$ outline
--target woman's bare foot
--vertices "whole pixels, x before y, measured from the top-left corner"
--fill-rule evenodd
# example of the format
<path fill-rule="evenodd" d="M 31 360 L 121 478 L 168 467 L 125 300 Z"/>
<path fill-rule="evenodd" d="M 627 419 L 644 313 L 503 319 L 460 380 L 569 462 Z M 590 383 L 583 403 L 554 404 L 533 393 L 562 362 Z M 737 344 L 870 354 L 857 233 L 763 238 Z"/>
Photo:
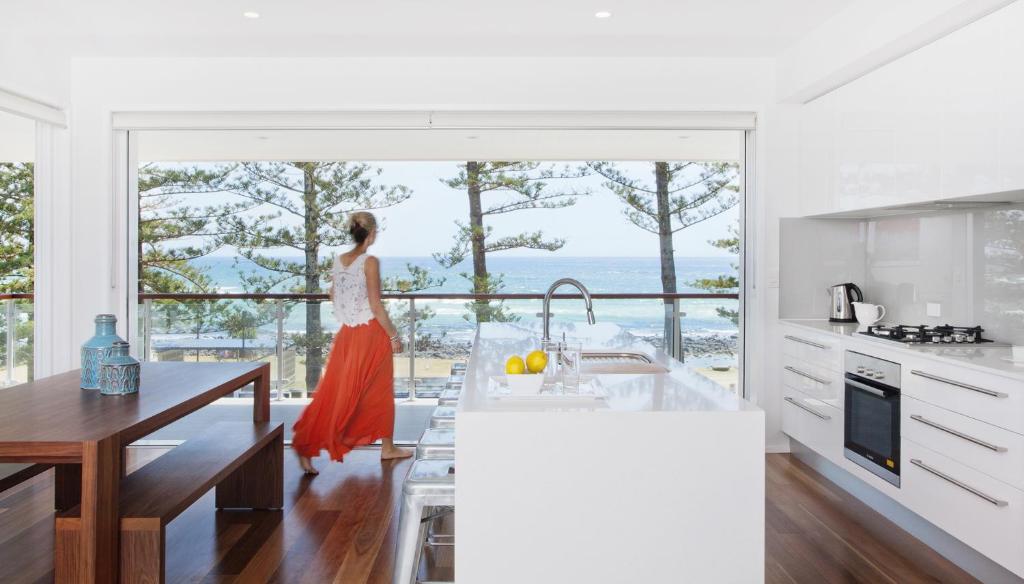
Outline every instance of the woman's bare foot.
<path fill-rule="evenodd" d="M 299 463 L 301 468 L 306 475 L 310 475 L 314 476 L 319 474 L 319 471 L 313 466 L 310 458 L 305 456 L 299 455 Z"/>
<path fill-rule="evenodd" d="M 394 445 L 388 446 L 384 445 L 381 450 L 381 460 L 403 459 L 411 457 L 414 453 L 410 450 L 404 449 L 393 446 Z"/>

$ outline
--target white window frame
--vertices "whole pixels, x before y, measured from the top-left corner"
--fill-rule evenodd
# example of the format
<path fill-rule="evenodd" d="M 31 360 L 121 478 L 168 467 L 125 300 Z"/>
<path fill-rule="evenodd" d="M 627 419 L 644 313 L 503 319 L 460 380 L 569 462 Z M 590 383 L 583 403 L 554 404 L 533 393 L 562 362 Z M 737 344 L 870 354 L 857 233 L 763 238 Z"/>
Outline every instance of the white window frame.
<path fill-rule="evenodd" d="M 138 199 L 137 180 L 138 160 L 136 144 L 131 135 L 132 131 L 151 130 L 204 130 L 347 129 L 465 129 L 494 130 L 510 129 L 591 130 L 743 130 L 741 175 L 740 250 L 739 332 L 740 340 L 737 358 L 739 393 L 743 398 L 750 398 L 750 390 L 746 381 L 748 330 L 747 291 L 756 287 L 754 235 L 756 222 L 752 212 L 755 193 L 755 130 L 757 115 L 753 112 L 650 112 L 622 111 L 562 112 L 540 111 L 535 112 L 379 111 L 293 112 L 126 112 L 113 113 L 115 177 L 125 177 L 115 181 L 114 198 L 115 225 L 122 226 L 112 254 L 113 265 L 125 268 L 116 270 L 112 286 L 117 286 L 118 273 L 123 277 L 124 320 L 129 340 L 139 339 L 138 322 Z M 139 351 L 138 343 L 132 342 L 133 352 Z"/>

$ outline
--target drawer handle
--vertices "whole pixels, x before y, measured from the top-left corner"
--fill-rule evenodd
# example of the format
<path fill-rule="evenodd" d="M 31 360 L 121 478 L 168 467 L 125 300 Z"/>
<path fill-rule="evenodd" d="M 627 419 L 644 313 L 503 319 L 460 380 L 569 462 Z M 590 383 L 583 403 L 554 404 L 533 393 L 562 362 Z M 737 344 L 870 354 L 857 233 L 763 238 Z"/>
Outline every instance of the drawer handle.
<path fill-rule="evenodd" d="M 998 507 L 1004 507 L 1008 506 L 1008 502 L 988 495 L 983 492 L 952 477 L 939 470 L 925 464 L 920 459 L 911 459 L 910 462 L 916 466 L 965 490 L 977 496 Z"/>
<path fill-rule="evenodd" d="M 911 370 L 911 374 L 958 387 L 993 397 L 1000 398 L 1007 398 L 1008 394 L 991 390 L 968 384 L 940 377 L 917 370 Z"/>
<path fill-rule="evenodd" d="M 823 420 L 830 420 L 831 416 L 821 413 L 812 408 L 801 403 L 790 397 L 787 396 L 783 398 L 787 402 L 801 409 L 810 413 Z"/>
<path fill-rule="evenodd" d="M 1007 448 L 995 445 L 945 426 L 927 419 L 917 414 L 912 414 L 910 418 L 921 423 L 965 440 L 974 444 L 978 445 L 996 452 L 1007 452 Z"/>
<path fill-rule="evenodd" d="M 799 370 L 791 366 L 785 366 L 784 369 L 791 372 L 814 381 L 823 384 L 828 385 L 832 382 L 822 379 L 818 377 Z"/>
<path fill-rule="evenodd" d="M 790 340 L 825 350 L 829 349 L 829 346 L 821 344 L 804 339 L 797 337 L 789 335 L 785 335 L 784 338 Z"/>

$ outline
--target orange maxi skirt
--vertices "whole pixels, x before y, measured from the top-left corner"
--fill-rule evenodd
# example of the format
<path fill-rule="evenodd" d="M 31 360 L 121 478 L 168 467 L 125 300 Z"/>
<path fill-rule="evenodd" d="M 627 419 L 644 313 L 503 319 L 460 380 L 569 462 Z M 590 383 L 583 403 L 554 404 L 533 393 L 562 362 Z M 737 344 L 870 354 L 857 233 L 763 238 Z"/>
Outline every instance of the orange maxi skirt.
<path fill-rule="evenodd" d="M 326 449 L 332 460 L 341 461 L 344 455 L 357 446 L 370 444 L 381 438 L 390 438 L 393 434 L 395 410 L 393 391 L 393 362 L 390 338 L 375 318 L 366 324 L 353 327 L 343 326 L 336 335 L 326 363 L 326 367 L 312 400 L 293 427 L 293 448 L 302 456 L 314 457 Z"/>

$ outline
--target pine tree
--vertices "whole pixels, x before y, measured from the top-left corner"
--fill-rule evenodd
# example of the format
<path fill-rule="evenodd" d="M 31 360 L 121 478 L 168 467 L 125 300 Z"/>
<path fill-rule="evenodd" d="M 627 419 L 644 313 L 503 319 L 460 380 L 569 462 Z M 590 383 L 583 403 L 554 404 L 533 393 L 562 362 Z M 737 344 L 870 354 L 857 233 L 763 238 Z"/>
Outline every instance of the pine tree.
<path fill-rule="evenodd" d="M 139 209 L 138 230 L 139 293 L 204 293 L 217 292 L 207 272 L 193 262 L 214 252 L 222 245 L 217 229 L 219 220 L 223 217 L 245 211 L 249 206 L 243 202 L 198 205 L 191 202 L 193 196 L 205 198 L 228 192 L 235 164 L 192 166 L 149 163 L 140 166 L 138 176 Z M 221 301 L 194 301 L 159 300 L 152 304 L 154 322 L 162 323 L 161 331 L 172 334 L 188 333 L 198 338 L 205 334 L 224 330 L 224 320 L 232 303 Z"/>
<path fill-rule="evenodd" d="M 720 275 L 715 278 L 708 278 L 700 279 L 687 283 L 692 287 L 712 292 L 737 292 L 740 285 L 738 274 L 739 270 L 738 264 L 730 264 L 734 273 Z M 717 248 L 725 250 L 734 255 L 738 256 L 740 252 L 740 240 L 738 223 L 729 227 L 729 237 L 708 241 L 709 244 Z M 734 324 L 739 324 L 739 311 L 723 307 L 717 307 L 716 311 L 719 317 L 728 319 Z"/>
<path fill-rule="evenodd" d="M 494 237 L 493 228 L 485 224 L 485 217 L 532 209 L 558 209 L 574 205 L 578 196 L 589 194 L 587 190 L 577 190 L 571 186 L 565 189 L 552 188 L 552 182 L 578 178 L 585 175 L 585 170 L 572 170 L 567 167 L 557 172 L 553 165 L 545 165 L 539 162 L 469 161 L 460 166 L 458 176 L 441 181 L 451 188 L 465 191 L 468 197 L 469 223 L 455 222 L 458 228 L 452 248 L 446 252 L 434 254 L 434 258 L 444 267 L 451 268 L 471 256 L 473 272 L 460 274 L 472 283 L 471 291 L 475 294 L 494 294 L 503 288 L 502 274 L 492 274 L 487 267 L 487 254 L 516 249 L 534 249 L 555 251 L 565 246 L 565 240 L 560 238 L 546 238 L 541 231 L 525 232 L 507 236 Z M 477 322 L 516 320 L 515 316 L 505 312 L 503 302 L 492 303 L 486 300 L 477 300 L 466 305 Z"/>
<path fill-rule="evenodd" d="M 693 161 L 675 162 L 653 161 L 653 185 L 622 171 L 611 162 L 592 162 L 587 166 L 605 179 L 604 186 L 625 204 L 624 216 L 634 225 L 658 236 L 662 286 L 663 293 L 678 293 L 673 234 L 733 209 L 739 202 L 739 165 L 731 162 L 699 162 Z M 666 310 L 666 334 L 676 329 L 674 324 L 669 322 L 670 312 Z M 671 304 L 672 300 L 666 300 L 665 305 Z"/>
<path fill-rule="evenodd" d="M 9 293 L 33 291 L 34 238 L 34 192 L 33 179 L 34 165 L 30 163 L 0 163 L 0 291 Z"/>
<path fill-rule="evenodd" d="M 33 163 L 0 163 L 0 292 L 11 293 L 32 293 L 34 284 L 34 181 L 34 167 Z M 16 303 L 21 317 L 14 323 L 13 330 L 7 330 L 7 320 L 0 317 L 3 335 L 13 334 L 16 340 L 25 338 L 26 342 L 16 344 L 15 355 L 15 365 L 26 365 L 28 381 L 34 378 L 34 340 L 30 301 L 10 300 Z M 6 360 L 7 343 L 3 341 L 0 345 L 0 360 Z"/>
<path fill-rule="evenodd" d="M 238 177 L 232 181 L 232 191 L 250 203 L 252 212 L 238 213 L 220 217 L 218 222 L 222 243 L 236 247 L 241 258 L 261 268 L 263 274 L 243 273 L 243 286 L 251 292 L 267 292 L 284 288 L 301 293 L 322 293 L 332 262 L 330 251 L 352 242 L 345 226 L 349 214 L 355 211 L 378 209 L 400 204 L 412 195 L 406 186 L 381 184 L 379 180 L 382 170 L 366 164 L 336 161 L 306 161 L 302 162 L 248 162 L 241 165 Z M 332 337 L 322 329 L 320 301 L 308 301 L 306 305 L 306 333 L 291 338 L 306 357 L 306 388 L 312 393 L 320 379 L 325 350 Z M 388 282 L 389 286 L 411 291 L 437 285 L 424 270 L 409 265 L 409 279 Z M 302 259 L 298 261 L 272 254 L 281 250 L 301 253 Z"/>

